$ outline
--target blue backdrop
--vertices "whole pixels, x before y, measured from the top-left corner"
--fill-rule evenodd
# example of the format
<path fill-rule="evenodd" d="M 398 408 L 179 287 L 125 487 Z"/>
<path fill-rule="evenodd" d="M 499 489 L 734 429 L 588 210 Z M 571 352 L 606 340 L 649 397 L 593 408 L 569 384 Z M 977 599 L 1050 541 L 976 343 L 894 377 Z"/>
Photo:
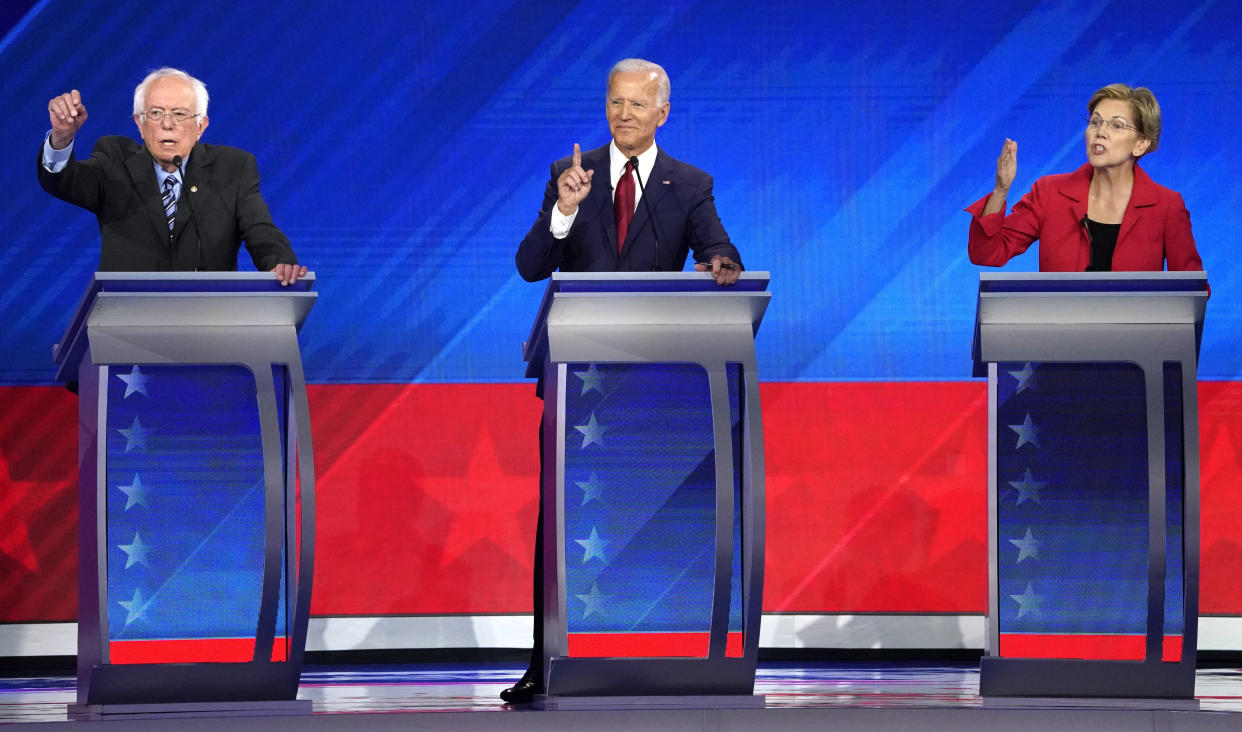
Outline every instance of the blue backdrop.
<path fill-rule="evenodd" d="M 513 252 L 534 217 L 552 159 L 605 142 L 604 74 L 619 57 L 644 56 L 664 64 L 672 78 L 671 118 L 656 139 L 668 152 L 715 174 L 718 207 L 749 268 L 771 270 L 775 295 L 758 346 L 765 380 L 954 380 L 968 377 L 977 269 L 966 260 L 967 205 L 991 189 L 996 157 L 1006 136 L 1019 140 L 1017 194 L 1042 174 L 1072 170 L 1082 163 L 1084 103 L 1095 88 L 1114 81 L 1150 86 L 1165 110 L 1162 147 L 1143 164 L 1155 179 L 1183 193 L 1213 288 L 1200 377 L 1239 379 L 1242 355 L 1233 338 L 1242 318 L 1234 224 L 1242 198 L 1234 143 L 1242 130 L 1241 6 L 1234 2 L 976 2 L 630 2 L 622 13 L 605 0 L 489 2 L 213 2 L 162 8 L 134 0 L 100 3 L 9 0 L 0 16 L 0 72 L 3 99 L 0 232 L 2 384 L 49 383 L 50 351 L 97 262 L 98 235 L 93 217 L 41 192 L 33 169 L 51 95 L 78 87 L 91 116 L 77 143 L 84 153 L 101 134 L 135 133 L 130 116 L 133 85 L 152 67 L 173 64 L 201 77 L 213 95 L 205 140 L 248 148 L 258 156 L 268 203 L 304 262 L 319 273 L 321 298 L 303 336 L 308 378 L 316 382 L 492 382 L 521 380 L 520 346 L 542 291 L 514 273 Z M 1031 251 L 1008 268 L 1036 269 Z"/>

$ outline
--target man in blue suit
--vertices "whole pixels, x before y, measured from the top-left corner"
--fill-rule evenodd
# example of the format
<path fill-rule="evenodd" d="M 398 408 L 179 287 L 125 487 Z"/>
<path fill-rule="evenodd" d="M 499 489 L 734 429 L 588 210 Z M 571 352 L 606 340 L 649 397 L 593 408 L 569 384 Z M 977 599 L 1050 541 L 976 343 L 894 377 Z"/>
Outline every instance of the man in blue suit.
<path fill-rule="evenodd" d="M 540 214 L 519 247 L 515 258 L 519 273 L 529 282 L 547 278 L 554 271 L 682 271 L 689 252 L 693 251 L 696 271 L 710 270 L 719 285 L 735 283 L 742 263 L 715 210 L 711 175 L 675 159 L 655 145 L 655 132 L 668 120 L 670 83 L 663 67 L 645 60 L 627 59 L 617 63 L 609 73 L 605 110 L 613 142 L 583 154 L 575 142 L 573 155 L 553 163 Z M 641 187 L 635 183 L 631 161 L 636 158 Z"/>
<path fill-rule="evenodd" d="M 573 155 L 553 163 L 540 214 L 519 247 L 515 258 L 518 271 L 528 281 L 544 280 L 557 270 L 572 272 L 626 271 L 681 271 L 691 250 L 697 271 L 710 272 L 718 285 L 734 285 L 742 268 L 740 257 L 717 216 L 710 175 L 667 154 L 655 146 L 655 133 L 668 119 L 670 82 L 661 66 L 639 58 L 617 62 L 608 75 L 606 114 L 613 140 L 608 145 L 583 153 L 575 142 Z M 501 692 L 501 699 L 512 704 L 527 703 L 543 690 L 542 501 L 541 497 L 534 560 L 534 645 L 529 669 L 515 685 Z M 633 175 L 641 176 L 641 187 Z"/>

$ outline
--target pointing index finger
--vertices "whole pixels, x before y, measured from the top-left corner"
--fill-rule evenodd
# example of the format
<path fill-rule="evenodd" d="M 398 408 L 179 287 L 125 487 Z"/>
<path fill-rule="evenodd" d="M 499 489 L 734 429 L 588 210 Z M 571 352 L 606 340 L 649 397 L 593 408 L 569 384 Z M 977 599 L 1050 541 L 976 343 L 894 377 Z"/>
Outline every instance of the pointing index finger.
<path fill-rule="evenodd" d="M 573 167 L 580 167 L 581 163 L 581 155 L 579 143 L 574 142 L 574 150 L 572 160 Z"/>

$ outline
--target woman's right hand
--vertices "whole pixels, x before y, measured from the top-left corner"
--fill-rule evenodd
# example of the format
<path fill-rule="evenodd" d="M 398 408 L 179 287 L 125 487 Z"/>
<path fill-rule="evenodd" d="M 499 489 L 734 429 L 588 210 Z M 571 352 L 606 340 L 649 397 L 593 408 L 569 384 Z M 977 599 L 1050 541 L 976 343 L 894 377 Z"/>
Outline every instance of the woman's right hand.
<path fill-rule="evenodd" d="M 1006 138 L 1001 154 L 998 158 L 994 191 L 989 197 L 982 214 L 985 216 L 1002 212 L 1006 209 L 1006 201 L 1008 190 L 1016 175 L 1016 156 L 1017 142 Z"/>
<path fill-rule="evenodd" d="M 1017 142 L 1006 138 L 1001 154 L 998 158 L 997 163 L 995 190 L 1001 197 L 1005 197 L 1016 176 L 1016 158 Z"/>

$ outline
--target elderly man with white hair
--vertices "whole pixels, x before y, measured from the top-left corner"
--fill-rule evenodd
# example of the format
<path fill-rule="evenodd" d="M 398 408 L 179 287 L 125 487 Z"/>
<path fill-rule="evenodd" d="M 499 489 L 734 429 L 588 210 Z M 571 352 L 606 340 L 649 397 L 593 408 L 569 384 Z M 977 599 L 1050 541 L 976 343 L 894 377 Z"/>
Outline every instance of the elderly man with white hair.
<path fill-rule="evenodd" d="M 52 129 L 45 138 L 40 155 L 38 177 L 42 187 L 56 197 L 93 212 L 98 220 L 101 234 L 100 271 L 236 271 L 240 245 L 244 242 L 257 269 L 271 271 L 282 284 L 290 284 L 307 273 L 306 267 L 299 265 L 287 237 L 276 227 L 259 189 L 259 176 L 254 155 L 236 148 L 199 142 L 208 125 L 206 85 L 183 71 L 165 67 L 151 72 L 134 90 L 133 117 L 143 143 L 124 136 L 101 136 L 88 160 L 77 160 L 72 143 L 88 116 L 78 89 L 53 97 L 47 105 Z"/>
<path fill-rule="evenodd" d="M 515 258 L 519 274 L 529 282 L 548 278 L 552 272 L 614 272 L 681 271 L 692 251 L 695 270 L 708 273 L 719 286 L 734 285 L 742 269 L 741 258 L 719 219 L 714 202 L 712 177 L 703 171 L 673 158 L 655 145 L 655 133 L 669 118 L 670 81 L 663 67 L 643 59 L 626 59 L 615 64 L 608 75 L 605 109 L 612 140 L 608 144 L 583 153 L 575 142 L 572 155 L 553 164 L 538 217 L 520 245 Z M 529 667 L 519 682 L 501 692 L 501 699 L 511 704 L 529 703 L 543 690 L 542 577 L 542 505 L 540 499 L 534 565 L 534 646 Z"/>

